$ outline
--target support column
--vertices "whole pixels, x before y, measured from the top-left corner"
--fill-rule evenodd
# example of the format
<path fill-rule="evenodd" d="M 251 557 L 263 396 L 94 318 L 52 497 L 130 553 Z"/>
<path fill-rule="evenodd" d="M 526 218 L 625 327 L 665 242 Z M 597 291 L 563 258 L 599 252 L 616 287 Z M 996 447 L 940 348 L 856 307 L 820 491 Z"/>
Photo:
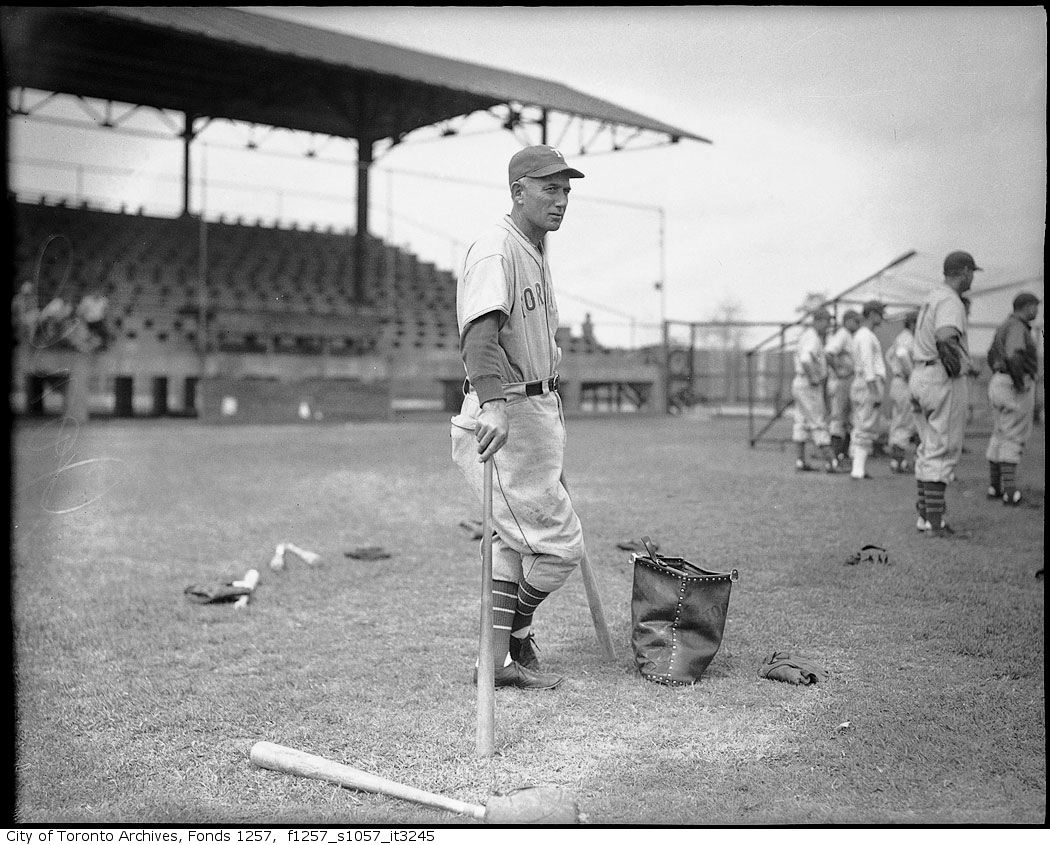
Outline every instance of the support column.
<path fill-rule="evenodd" d="M 358 138 L 357 185 L 356 231 L 356 245 L 351 297 L 354 302 L 364 301 L 365 282 L 366 274 L 370 265 L 369 259 L 370 247 L 368 234 L 369 224 L 370 189 L 370 170 L 373 160 L 373 141 L 370 137 Z"/>
<path fill-rule="evenodd" d="M 184 130 L 181 136 L 184 142 L 183 151 L 183 203 L 182 216 L 190 215 L 191 155 L 191 145 L 196 136 L 194 129 L 195 116 L 187 112 L 184 116 Z"/>

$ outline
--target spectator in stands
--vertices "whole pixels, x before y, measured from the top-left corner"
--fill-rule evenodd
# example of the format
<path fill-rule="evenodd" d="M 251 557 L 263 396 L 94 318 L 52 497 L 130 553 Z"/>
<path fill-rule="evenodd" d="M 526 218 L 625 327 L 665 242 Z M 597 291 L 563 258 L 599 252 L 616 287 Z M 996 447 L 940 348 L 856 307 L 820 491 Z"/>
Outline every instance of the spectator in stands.
<path fill-rule="evenodd" d="M 41 311 L 36 337 L 39 344 L 46 346 L 57 344 L 67 339 L 72 327 L 70 321 L 73 314 L 73 307 L 60 297 L 56 296 L 50 300 Z"/>
<path fill-rule="evenodd" d="M 108 306 L 108 298 L 102 295 L 92 294 L 86 294 L 81 301 L 77 309 L 77 315 L 84 324 L 87 332 L 87 343 L 92 351 L 101 351 L 107 346 L 109 339 L 109 334 L 106 324 L 106 313 Z"/>
<path fill-rule="evenodd" d="M 988 387 L 988 394 L 993 412 L 993 428 L 986 453 L 990 476 L 988 498 L 1001 500 L 1008 505 L 1019 505 L 1022 494 L 1017 486 L 1016 470 L 1033 427 L 1035 396 L 1035 377 L 1038 371 L 1037 347 L 1032 335 L 1031 323 L 1037 317 L 1040 300 L 1033 294 L 1025 292 L 1014 298 L 1012 314 L 996 330 L 987 358 L 993 374 Z"/>
<path fill-rule="evenodd" d="M 827 395 L 828 425 L 832 449 L 837 465 L 844 465 L 849 450 L 850 428 L 850 393 L 854 370 L 851 344 L 853 336 L 861 324 L 861 315 L 851 308 L 844 313 L 841 325 L 826 342 L 825 350 L 828 366 Z"/>
<path fill-rule="evenodd" d="M 41 317 L 41 313 L 37 303 L 36 289 L 33 282 L 27 281 L 22 284 L 12 301 L 12 327 L 18 340 L 32 341 Z"/>

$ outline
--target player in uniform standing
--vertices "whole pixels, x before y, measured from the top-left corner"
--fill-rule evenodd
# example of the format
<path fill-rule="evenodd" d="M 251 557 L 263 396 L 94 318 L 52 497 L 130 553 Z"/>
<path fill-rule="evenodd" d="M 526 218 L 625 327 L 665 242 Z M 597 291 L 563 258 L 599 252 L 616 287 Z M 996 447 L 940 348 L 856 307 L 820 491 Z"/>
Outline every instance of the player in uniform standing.
<path fill-rule="evenodd" d="M 1034 381 L 1038 370 L 1037 348 L 1032 336 L 1031 323 L 1037 315 L 1040 300 L 1034 295 L 1025 291 L 1014 298 L 1012 314 L 997 328 L 987 358 L 993 374 L 988 387 L 988 395 L 993 411 L 993 428 L 986 453 L 990 475 L 989 498 L 1000 498 L 1007 505 L 1020 505 L 1021 494 L 1017 487 L 1016 475 L 1017 467 L 1033 426 L 1035 399 Z"/>
<path fill-rule="evenodd" d="M 493 614 L 496 686 L 550 690 L 564 679 L 542 670 L 536 655 L 531 628 L 534 611 L 543 600 L 566 581 L 585 555 L 582 527 L 562 481 L 565 434 L 562 404 L 557 388 L 560 351 L 555 341 L 559 318 L 545 247 L 545 234 L 560 229 L 567 207 L 571 178 L 583 178 L 554 147 L 540 145 L 523 148 L 511 158 L 508 171 L 512 211 L 493 224 L 468 248 L 457 287 L 457 313 L 466 378 L 461 413 L 452 419 L 452 456 L 479 501 L 483 494 L 483 461 L 493 460 Z"/>
<path fill-rule="evenodd" d="M 886 356 L 886 363 L 891 377 L 889 393 L 892 402 L 889 436 L 891 472 L 908 473 L 913 468 L 908 459 L 913 440 L 917 439 L 917 427 L 914 412 L 912 408 L 908 384 L 913 367 L 914 331 L 918 312 L 909 312 L 904 317 L 902 330 L 895 338 Z"/>
<path fill-rule="evenodd" d="M 794 422 L 791 439 L 796 443 L 797 455 L 795 463 L 797 471 L 813 471 L 806 458 L 807 441 L 812 440 L 824 459 L 824 470 L 833 473 L 836 469 L 835 457 L 831 449 L 824 392 L 827 376 L 827 366 L 823 343 L 831 323 L 831 316 L 825 308 L 819 308 L 813 313 L 812 324 L 804 330 L 798 341 L 795 353 L 795 374 L 791 388 L 794 404 Z"/>
<path fill-rule="evenodd" d="M 825 352 L 828 362 L 827 399 L 830 437 L 837 466 L 845 463 L 849 445 L 850 393 L 854 372 L 851 340 L 861 323 L 861 315 L 851 308 L 844 313 L 841 325 L 825 343 Z"/>
<path fill-rule="evenodd" d="M 852 459 L 851 477 L 855 479 L 871 478 L 866 471 L 866 460 L 873 450 L 879 427 L 880 412 L 886 381 L 886 368 L 880 341 L 873 331 L 882 324 L 884 307 L 879 301 L 869 301 L 862 307 L 862 324 L 853 335 L 852 346 L 854 376 L 850 391 L 851 415 L 851 437 L 850 452 Z"/>
<path fill-rule="evenodd" d="M 916 322 L 913 371 L 908 385 L 916 413 L 920 442 L 916 453 L 915 472 L 917 491 L 918 529 L 927 531 L 928 536 L 951 537 L 954 533 L 945 520 L 945 492 L 962 452 L 968 406 L 968 386 L 966 374 L 969 367 L 966 311 L 962 298 L 972 285 L 975 271 L 981 270 L 968 252 L 956 251 L 946 256 L 943 263 L 944 283 L 930 292 L 921 305 Z"/>

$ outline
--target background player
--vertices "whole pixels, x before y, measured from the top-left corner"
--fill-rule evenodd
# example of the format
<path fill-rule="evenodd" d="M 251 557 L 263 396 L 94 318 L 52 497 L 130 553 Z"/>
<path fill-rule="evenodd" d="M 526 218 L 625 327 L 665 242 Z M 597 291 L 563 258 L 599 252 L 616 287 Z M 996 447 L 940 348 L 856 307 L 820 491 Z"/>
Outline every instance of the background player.
<path fill-rule="evenodd" d="M 885 391 L 886 369 L 881 344 L 874 332 L 882 323 L 884 307 L 879 301 L 869 301 L 862 307 L 862 324 L 853 335 L 852 348 L 854 375 L 850 393 L 851 413 L 851 439 L 850 452 L 852 459 L 851 477 L 857 479 L 870 478 L 866 471 L 866 462 L 874 447 L 875 440 L 879 432 L 882 399 Z"/>
<path fill-rule="evenodd" d="M 828 363 L 827 398 L 829 431 L 837 468 L 845 465 L 849 445 L 850 405 L 850 392 L 854 371 L 852 351 L 852 337 L 861 324 L 861 315 L 851 308 L 844 313 L 841 326 L 826 340 L 825 351 Z"/>
<path fill-rule="evenodd" d="M 483 461 L 493 459 L 493 614 L 496 686 L 549 690 L 564 679 L 540 668 L 531 631 L 533 613 L 547 595 L 562 585 L 585 555 L 582 527 L 561 481 L 565 438 L 562 404 L 557 389 L 557 366 L 562 353 L 554 341 L 559 318 L 545 247 L 545 234 L 559 229 L 566 213 L 571 178 L 583 178 L 554 147 L 542 145 L 523 148 L 510 159 L 508 174 L 513 208 L 469 246 L 457 287 L 457 314 L 467 380 L 460 414 L 452 420 L 453 457 L 480 502 L 483 491 Z"/>
<path fill-rule="evenodd" d="M 913 442 L 917 437 L 917 426 L 908 388 L 908 384 L 913 367 L 914 335 L 917 312 L 910 312 L 904 316 L 902 330 L 896 337 L 886 355 L 886 362 L 890 377 L 889 395 L 891 400 L 891 411 L 889 435 L 890 455 L 890 467 L 892 472 L 907 473 L 913 468 L 909 460 L 909 453 Z"/>
<path fill-rule="evenodd" d="M 791 388 L 794 401 L 794 420 L 792 439 L 796 444 L 797 454 L 795 463 L 797 471 L 812 471 L 806 456 L 807 442 L 811 440 L 820 452 L 824 460 L 824 471 L 835 472 L 836 464 L 830 445 L 824 392 L 827 378 L 827 366 L 823 343 L 831 323 L 831 316 L 826 309 L 820 308 L 812 315 L 812 325 L 805 329 L 799 339 L 795 353 L 795 374 Z"/>
<path fill-rule="evenodd" d="M 1014 298 L 1012 314 L 996 330 L 987 358 L 993 374 L 988 387 L 988 394 L 993 412 L 993 429 L 986 452 L 990 475 L 989 498 L 1001 498 L 1006 505 L 1019 505 L 1022 495 L 1017 488 L 1016 471 L 1025 446 L 1032 430 L 1035 404 L 1034 380 L 1038 370 L 1037 348 L 1031 332 L 1031 323 L 1038 314 L 1039 298 L 1025 291 Z"/>
<path fill-rule="evenodd" d="M 972 285 L 975 271 L 980 271 L 970 253 L 957 251 L 949 254 L 943 261 L 944 282 L 927 295 L 920 307 L 915 330 L 915 366 L 909 384 L 910 393 L 916 410 L 920 441 L 915 458 L 917 493 L 918 527 L 933 536 L 950 537 L 955 533 L 944 520 L 946 486 L 953 478 L 962 450 L 968 403 L 968 385 L 966 375 L 969 368 L 966 309 L 961 298 Z"/>

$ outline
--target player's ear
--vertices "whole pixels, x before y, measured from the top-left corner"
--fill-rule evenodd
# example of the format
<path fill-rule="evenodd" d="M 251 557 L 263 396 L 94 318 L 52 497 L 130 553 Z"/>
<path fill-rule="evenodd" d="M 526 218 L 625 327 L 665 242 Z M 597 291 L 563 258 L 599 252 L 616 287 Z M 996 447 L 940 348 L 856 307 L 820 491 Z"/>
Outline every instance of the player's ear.
<path fill-rule="evenodd" d="M 514 203 L 518 203 L 522 202 L 525 187 L 523 181 L 519 179 L 512 183 L 510 187 L 511 191 L 512 200 Z"/>

